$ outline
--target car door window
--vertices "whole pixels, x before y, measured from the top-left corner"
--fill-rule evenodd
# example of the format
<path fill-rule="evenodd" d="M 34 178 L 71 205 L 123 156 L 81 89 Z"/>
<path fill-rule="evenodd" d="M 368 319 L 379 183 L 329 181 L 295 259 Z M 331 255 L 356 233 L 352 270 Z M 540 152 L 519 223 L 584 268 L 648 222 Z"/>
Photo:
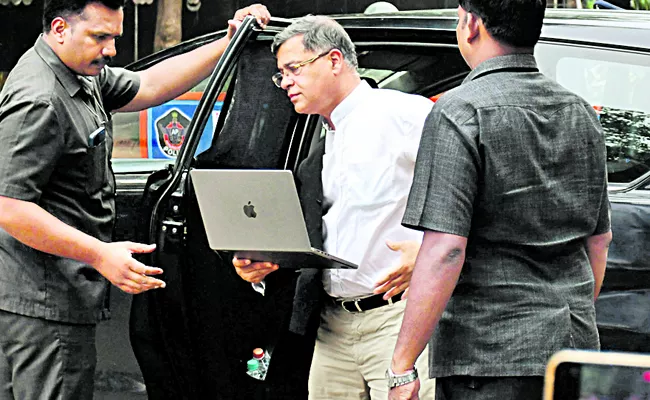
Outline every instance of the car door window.
<path fill-rule="evenodd" d="M 117 113 L 113 116 L 114 135 L 113 162 L 116 172 L 144 172 L 156 170 L 169 163 L 174 161 L 185 139 L 185 133 L 190 123 L 208 80 L 207 78 L 189 91 L 168 102 L 139 112 Z M 223 95 L 218 100 L 213 106 L 213 110 L 205 129 L 197 153 L 209 148 L 216 123 L 223 103 Z"/>
<path fill-rule="evenodd" d="M 358 48 L 359 71 L 361 76 L 372 79 L 380 88 L 393 89 L 408 93 L 414 93 L 437 99 L 441 93 L 460 84 L 462 80 L 469 70 L 459 52 L 455 49 L 432 46 L 428 47 L 420 46 L 391 46 L 387 45 L 371 46 L 365 45 Z"/>
<path fill-rule="evenodd" d="M 562 85 L 586 99 L 596 109 L 606 137 L 608 177 L 610 183 L 619 184 L 627 184 L 642 176 L 650 171 L 650 96 L 650 55 L 630 52 L 615 52 L 603 49 L 541 44 L 536 48 L 536 55 L 542 72 L 554 78 Z"/>
<path fill-rule="evenodd" d="M 231 78 L 232 86 L 231 100 L 224 98 L 220 106 L 218 100 L 215 106 L 223 107 L 222 123 L 217 127 L 217 119 L 213 118 L 212 127 L 209 121 L 199 141 L 206 144 L 197 149 L 196 168 L 262 168 L 281 169 L 285 167 L 286 158 L 282 155 L 286 153 L 292 139 L 292 131 L 296 116 L 292 105 L 285 92 L 274 85 L 270 77 L 277 71 L 274 55 L 269 50 L 269 45 L 265 40 L 248 43 L 244 49 Z M 219 129 L 218 134 L 214 134 L 214 129 Z"/>

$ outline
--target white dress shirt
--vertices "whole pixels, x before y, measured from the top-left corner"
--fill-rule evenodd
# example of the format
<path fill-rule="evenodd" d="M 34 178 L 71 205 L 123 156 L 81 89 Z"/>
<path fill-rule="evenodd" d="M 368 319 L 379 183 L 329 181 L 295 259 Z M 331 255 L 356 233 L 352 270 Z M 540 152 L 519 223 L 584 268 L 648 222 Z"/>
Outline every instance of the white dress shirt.
<path fill-rule="evenodd" d="M 327 211 L 323 218 L 324 251 L 358 264 L 358 270 L 325 270 L 323 280 L 325 290 L 331 296 L 339 298 L 353 298 L 371 295 L 377 281 L 384 277 L 400 263 L 401 252 L 389 250 L 385 240 L 398 241 L 413 240 L 421 242 L 423 233 L 403 227 L 401 223 L 413 177 L 416 158 L 423 125 L 433 105 L 432 101 L 424 97 L 385 89 L 373 89 L 364 81 L 332 111 L 331 118 L 335 130 L 327 130 L 322 175 L 324 201 L 323 205 Z"/>

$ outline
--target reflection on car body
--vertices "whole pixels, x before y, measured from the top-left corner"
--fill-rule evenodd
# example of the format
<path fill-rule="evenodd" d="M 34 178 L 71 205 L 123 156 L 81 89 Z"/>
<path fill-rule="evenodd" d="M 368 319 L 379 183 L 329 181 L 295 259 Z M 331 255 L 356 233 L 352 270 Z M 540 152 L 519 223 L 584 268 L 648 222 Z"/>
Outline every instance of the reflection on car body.
<path fill-rule="evenodd" d="M 149 262 L 165 269 L 168 289 L 136 297 L 132 317 L 131 340 L 152 398 L 235 398 L 235 388 L 246 386 L 244 364 L 250 350 L 269 334 L 255 329 L 257 308 L 269 307 L 233 273 L 227 254 L 219 255 L 203 247 L 203 229 L 186 178 L 189 168 L 265 168 L 294 170 L 319 137 L 321 128 L 317 116 L 299 116 L 269 78 L 277 71 L 269 46 L 273 35 L 289 24 L 290 20 L 274 19 L 263 32 L 249 24 L 240 30 L 212 76 L 193 91 L 204 94 L 199 103 L 195 92 L 156 109 L 115 119 L 115 157 L 113 162 L 118 184 L 116 238 L 135 238 L 158 243 L 158 250 Z M 650 238 L 650 96 L 650 14 L 585 10 L 548 10 L 542 37 L 535 50 L 540 70 L 589 101 L 599 114 L 606 138 L 614 239 L 611 246 L 603 290 L 597 304 L 597 316 L 603 349 L 650 351 L 650 249 L 646 244 Z M 361 75 L 373 79 L 381 87 L 422 94 L 435 100 L 440 94 L 460 84 L 469 71 L 456 46 L 456 10 L 431 10 L 372 15 L 343 15 L 337 17 L 357 46 Z M 110 349 L 99 348 L 99 374 L 126 375 L 132 380 L 140 380 L 132 354 L 119 345 L 125 353 L 119 364 L 106 361 L 106 354 L 118 351 L 114 344 L 125 339 L 129 298 L 114 290 L 113 304 L 115 320 L 99 327 L 98 337 L 107 339 Z M 144 68 L 168 56 L 192 49 L 223 34 L 215 32 L 136 62 L 131 68 Z M 181 107 L 181 101 L 194 100 L 190 110 Z M 171 165 L 150 176 L 152 170 Z"/>

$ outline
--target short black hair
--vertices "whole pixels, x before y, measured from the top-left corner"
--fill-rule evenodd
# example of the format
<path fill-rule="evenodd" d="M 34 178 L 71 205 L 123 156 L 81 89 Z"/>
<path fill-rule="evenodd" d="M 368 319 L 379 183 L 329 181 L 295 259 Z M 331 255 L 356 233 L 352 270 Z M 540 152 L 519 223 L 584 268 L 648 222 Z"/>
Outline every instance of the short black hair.
<path fill-rule="evenodd" d="M 51 23 L 55 18 L 60 17 L 67 18 L 76 15 L 80 15 L 88 4 L 95 3 L 101 4 L 111 9 L 116 10 L 123 8 L 125 4 L 125 0 L 45 0 L 44 4 L 42 21 L 44 33 L 48 33 L 51 28 Z"/>
<path fill-rule="evenodd" d="M 460 6 L 467 12 L 481 18 L 486 29 L 495 39 L 507 45 L 518 47 L 533 47 L 538 41 L 541 33 L 546 5 L 546 0 L 459 0 Z"/>

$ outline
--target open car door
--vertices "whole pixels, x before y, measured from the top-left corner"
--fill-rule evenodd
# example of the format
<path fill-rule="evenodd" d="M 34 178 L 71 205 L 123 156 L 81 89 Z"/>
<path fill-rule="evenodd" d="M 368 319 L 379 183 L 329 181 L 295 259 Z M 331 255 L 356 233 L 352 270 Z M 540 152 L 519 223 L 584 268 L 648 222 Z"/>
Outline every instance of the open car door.
<path fill-rule="evenodd" d="M 147 263 L 163 268 L 167 288 L 134 296 L 131 317 L 131 343 L 143 374 L 150 399 L 229 399 L 268 396 L 271 383 L 252 379 L 245 373 L 247 361 L 256 347 L 266 347 L 276 342 L 288 323 L 286 310 L 290 310 L 294 285 L 274 285 L 272 281 L 279 279 L 296 280 L 297 273 L 268 276 L 268 288 L 283 287 L 278 293 L 270 289 L 263 297 L 236 274 L 231 262 L 232 254 L 212 251 L 208 245 L 202 220 L 188 172 L 193 168 L 287 169 L 300 144 L 297 117 L 286 95 L 274 86 L 270 77 L 277 69 L 268 41 L 249 16 L 238 30 L 214 71 L 186 131 L 185 139 L 173 167 L 152 175 L 147 183 L 141 227 L 145 228 L 143 241 L 157 243 L 157 249 Z M 289 395 L 297 386 L 285 388 L 285 398 L 301 398 Z M 222 102 L 220 114 L 215 117 L 215 103 Z"/>
<path fill-rule="evenodd" d="M 158 250 L 145 262 L 163 268 L 167 288 L 134 296 L 131 318 L 131 343 L 143 374 L 149 399 L 219 399 L 264 398 L 305 399 L 313 341 L 288 332 L 289 319 L 294 301 L 295 283 L 300 275 L 292 270 L 279 270 L 266 277 L 266 294 L 262 296 L 236 274 L 228 252 L 216 252 L 210 249 L 189 175 L 190 169 L 286 169 L 296 172 L 299 164 L 317 146 L 322 130 L 319 116 L 296 114 L 284 91 L 275 87 L 270 78 L 277 70 L 276 61 L 270 50 L 272 37 L 291 21 L 275 19 L 261 32 L 255 27 L 252 19 L 247 19 L 234 37 L 215 70 L 196 109 L 173 167 L 155 173 L 148 179 L 139 227 L 144 228 L 142 242 L 156 242 Z M 418 40 L 410 44 L 403 39 L 411 36 L 412 29 L 407 27 L 391 31 L 392 37 L 366 21 L 340 20 L 358 46 L 360 76 L 378 86 L 432 97 L 459 84 L 469 71 L 457 49 L 447 44 L 455 35 L 455 24 L 449 23 L 442 29 L 419 33 Z M 267 381 L 256 381 L 246 374 L 246 363 L 255 347 L 275 347 Z M 215 118 L 215 104 L 221 102 L 219 116 Z"/>

